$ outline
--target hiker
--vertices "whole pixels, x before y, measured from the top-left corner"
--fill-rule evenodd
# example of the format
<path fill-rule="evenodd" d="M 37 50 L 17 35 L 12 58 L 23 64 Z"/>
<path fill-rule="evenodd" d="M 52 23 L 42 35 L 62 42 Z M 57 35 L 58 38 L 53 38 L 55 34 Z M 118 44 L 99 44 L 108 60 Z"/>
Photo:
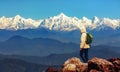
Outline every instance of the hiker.
<path fill-rule="evenodd" d="M 87 34 L 86 29 L 85 27 L 81 27 L 80 29 L 81 33 L 81 37 L 80 42 L 81 40 L 80 49 L 80 57 L 82 58 L 83 62 L 87 62 L 88 60 L 88 49 L 90 48 L 90 44 L 87 44 L 86 41 Z"/>

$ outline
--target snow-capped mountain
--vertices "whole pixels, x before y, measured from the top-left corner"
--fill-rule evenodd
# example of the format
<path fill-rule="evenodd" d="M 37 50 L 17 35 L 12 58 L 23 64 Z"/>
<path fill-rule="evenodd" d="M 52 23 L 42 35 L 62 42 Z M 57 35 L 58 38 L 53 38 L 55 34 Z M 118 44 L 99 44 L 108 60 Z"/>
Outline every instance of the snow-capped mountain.
<path fill-rule="evenodd" d="M 29 29 L 34 29 L 43 27 L 48 29 L 51 30 L 69 31 L 78 29 L 82 26 L 84 26 L 91 30 L 96 29 L 105 29 L 107 27 L 114 29 L 120 28 L 120 19 L 115 19 L 105 18 L 101 18 L 101 19 L 95 16 L 92 20 L 85 17 L 84 17 L 81 19 L 80 19 L 76 17 L 71 17 L 67 16 L 63 13 L 60 13 L 59 15 L 47 18 L 48 19 L 40 20 L 42 19 L 38 20 L 33 20 L 29 18 L 30 19 L 26 19 L 18 15 L 16 15 L 16 16 L 12 18 L 8 18 L 4 17 L 4 16 L 0 18 L 0 29 L 16 30 Z"/>
<path fill-rule="evenodd" d="M 105 18 L 99 19 L 98 17 L 94 17 L 92 21 L 92 25 L 90 25 L 94 28 L 92 29 L 105 29 L 107 27 L 114 29 L 116 29 L 120 27 L 120 19 L 115 19 Z"/>
<path fill-rule="evenodd" d="M 78 18 L 74 17 L 69 17 L 62 13 L 58 15 L 53 17 L 48 17 L 50 18 L 46 19 L 42 22 L 41 21 L 40 27 L 44 27 L 49 29 L 52 30 L 63 30 L 61 31 L 65 30 L 64 31 L 68 30 L 66 31 L 74 30 L 78 27 L 75 27 L 79 24 L 80 20 Z"/>
<path fill-rule="evenodd" d="M 4 16 L 0 18 L 0 29 L 4 29 L 13 30 L 19 30 L 26 29 L 30 28 L 33 29 L 37 28 L 40 24 L 40 22 L 43 20 L 33 20 L 29 18 L 30 19 L 26 19 L 18 15 L 16 15 L 16 16 L 12 18 L 8 18 L 4 17 Z"/>

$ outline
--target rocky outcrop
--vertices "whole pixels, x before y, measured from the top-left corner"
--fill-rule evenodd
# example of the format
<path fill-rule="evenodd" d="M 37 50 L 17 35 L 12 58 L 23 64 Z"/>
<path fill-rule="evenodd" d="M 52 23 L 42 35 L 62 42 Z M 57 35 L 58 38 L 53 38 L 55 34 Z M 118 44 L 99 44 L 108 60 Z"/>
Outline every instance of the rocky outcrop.
<path fill-rule="evenodd" d="M 120 58 L 111 58 L 113 59 L 108 59 L 108 61 L 110 61 L 114 66 L 115 72 L 120 72 Z"/>
<path fill-rule="evenodd" d="M 82 63 L 79 58 L 74 57 L 72 58 L 71 58 L 65 61 L 65 62 L 62 67 L 62 72 L 120 72 L 120 59 L 118 58 L 108 59 L 108 60 L 100 58 L 95 57 L 91 59 L 86 63 Z"/>
<path fill-rule="evenodd" d="M 63 65 L 62 72 L 87 72 L 87 63 L 82 63 L 79 58 L 74 57 L 72 58 L 71 58 L 66 61 L 65 62 Z"/>
<path fill-rule="evenodd" d="M 95 70 L 99 72 L 115 72 L 114 67 L 114 65 L 110 62 L 104 59 L 98 58 L 94 57 L 96 58 L 92 58 L 92 59 L 88 61 L 88 72 L 94 72 L 96 71 Z M 94 71 L 93 71 L 93 70 L 94 70 Z"/>

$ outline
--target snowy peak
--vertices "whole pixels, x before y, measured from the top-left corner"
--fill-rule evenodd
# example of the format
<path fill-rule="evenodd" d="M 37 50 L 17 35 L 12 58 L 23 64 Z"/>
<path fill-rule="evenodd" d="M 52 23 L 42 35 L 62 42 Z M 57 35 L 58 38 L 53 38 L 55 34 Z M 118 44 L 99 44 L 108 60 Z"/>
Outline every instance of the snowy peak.
<path fill-rule="evenodd" d="M 13 19 L 13 21 L 19 21 L 25 19 L 19 15 L 16 15 Z"/>
<path fill-rule="evenodd" d="M 94 24 L 99 22 L 100 20 L 98 17 L 94 16 L 93 20 L 92 20 Z"/>
<path fill-rule="evenodd" d="M 64 20 L 68 18 L 71 18 L 69 17 L 63 13 L 61 13 L 55 16 L 49 18 L 55 19 Z"/>
<path fill-rule="evenodd" d="M 44 20 L 40 25 L 40 27 L 49 28 L 47 29 L 54 30 L 67 31 L 69 31 L 77 29 L 76 25 L 77 27 L 77 24 L 81 24 L 79 22 L 80 20 L 75 17 L 69 17 L 62 13 L 59 14 L 59 15 L 52 17 L 49 18 Z"/>
<path fill-rule="evenodd" d="M 58 15 L 57 16 L 61 18 L 67 17 L 64 13 L 61 13 Z"/>
<path fill-rule="evenodd" d="M 114 29 L 120 28 L 120 20 L 116 19 L 104 18 L 100 19 L 96 17 L 94 17 L 93 22 L 93 23 L 96 27 L 94 28 L 100 29 L 104 29 L 108 27 Z"/>
<path fill-rule="evenodd" d="M 4 16 L 0 18 L 0 29 L 14 30 L 18 30 L 27 29 L 33 29 L 37 28 L 40 24 L 40 23 L 42 20 L 37 21 L 35 20 L 30 19 L 26 19 L 20 16 L 21 15 L 17 15 L 14 17 L 8 18 L 4 17 Z"/>
<path fill-rule="evenodd" d="M 16 19 L 18 19 L 23 18 L 19 15 L 17 15 L 13 18 Z"/>
<path fill-rule="evenodd" d="M 17 15 L 13 18 L 13 22 L 20 22 L 21 21 L 25 19 L 20 16 L 20 15 Z M 16 23 L 16 24 L 17 24 L 18 23 Z"/>

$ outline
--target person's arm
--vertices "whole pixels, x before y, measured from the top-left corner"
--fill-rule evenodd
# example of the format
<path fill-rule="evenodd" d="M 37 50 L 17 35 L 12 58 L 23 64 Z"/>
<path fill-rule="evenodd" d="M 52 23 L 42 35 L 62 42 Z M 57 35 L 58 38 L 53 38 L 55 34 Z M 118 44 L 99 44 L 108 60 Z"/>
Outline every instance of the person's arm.
<path fill-rule="evenodd" d="M 86 33 L 84 33 L 81 35 L 81 39 L 80 50 L 82 50 L 84 48 L 86 40 Z"/>

